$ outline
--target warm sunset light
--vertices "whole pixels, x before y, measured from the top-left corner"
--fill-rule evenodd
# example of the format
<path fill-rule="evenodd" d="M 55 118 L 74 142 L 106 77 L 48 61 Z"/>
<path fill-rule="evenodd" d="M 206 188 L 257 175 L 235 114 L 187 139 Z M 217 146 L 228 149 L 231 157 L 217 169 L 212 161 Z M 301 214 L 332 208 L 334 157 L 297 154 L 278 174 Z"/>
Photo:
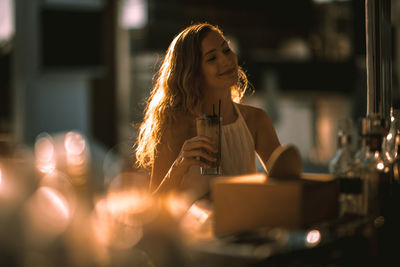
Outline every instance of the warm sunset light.
<path fill-rule="evenodd" d="M 386 266 L 399 261 L 397 244 L 400 238 L 400 82 L 400 0 L 283 0 L 279 1 L 143 0 L 0 0 L 0 267 L 101 267 L 332 266 Z"/>
<path fill-rule="evenodd" d="M 185 194 L 171 193 L 166 197 L 165 202 L 167 210 L 171 213 L 174 217 L 179 218 L 186 212 L 187 212 L 190 207 L 190 198 L 189 196 Z"/>
<path fill-rule="evenodd" d="M 107 207 L 108 211 L 112 214 L 127 213 L 136 214 L 140 213 L 144 211 L 150 207 L 152 202 L 149 195 L 138 191 L 139 190 L 131 189 L 133 190 L 128 190 L 120 192 L 112 192 L 107 195 Z"/>

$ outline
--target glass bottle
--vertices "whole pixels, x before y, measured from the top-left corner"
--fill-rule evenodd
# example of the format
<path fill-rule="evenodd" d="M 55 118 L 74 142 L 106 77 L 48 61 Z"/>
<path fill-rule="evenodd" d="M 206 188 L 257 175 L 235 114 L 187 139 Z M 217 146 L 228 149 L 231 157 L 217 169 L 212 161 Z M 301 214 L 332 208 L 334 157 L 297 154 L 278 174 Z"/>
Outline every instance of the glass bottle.
<path fill-rule="evenodd" d="M 371 116 L 362 119 L 362 132 L 365 134 L 367 147 L 364 154 L 361 158 L 359 169 L 360 176 L 364 184 L 363 191 L 363 205 L 364 203 L 363 213 L 372 216 L 384 215 L 386 212 L 386 206 L 390 192 L 390 177 L 389 166 L 386 161 L 382 152 L 382 144 L 384 133 L 384 129 L 382 121 L 378 116 Z"/>
<path fill-rule="evenodd" d="M 359 177 L 354 171 L 354 161 L 353 138 L 353 128 L 351 119 L 346 119 L 341 122 L 339 126 L 337 146 L 337 150 L 329 164 L 329 172 L 337 177 L 340 183 L 339 206 L 339 212 L 341 216 L 349 213 L 351 214 L 355 214 L 359 213 L 362 199 L 361 192 L 361 182 Z"/>
<path fill-rule="evenodd" d="M 390 126 L 389 130 L 387 134 L 384 138 L 383 140 L 382 149 L 385 159 L 386 160 L 388 164 L 392 164 L 397 153 L 396 146 L 396 138 L 400 133 L 400 110 L 398 109 L 393 109 L 392 107 L 391 111 L 390 120 Z"/>
<path fill-rule="evenodd" d="M 390 219 L 397 218 L 398 223 L 400 219 L 398 215 L 398 211 L 400 203 L 400 136 L 398 133 L 394 138 L 395 140 L 394 150 L 393 152 L 390 164 L 390 183 L 388 186 L 389 188 L 387 193 L 389 194 L 386 199 L 387 199 L 386 207 L 387 213 L 386 217 L 390 217 Z"/>
<path fill-rule="evenodd" d="M 393 156 L 393 162 L 391 168 L 392 183 L 395 185 L 400 185 L 400 135 L 396 135 L 395 140 L 395 152 Z"/>

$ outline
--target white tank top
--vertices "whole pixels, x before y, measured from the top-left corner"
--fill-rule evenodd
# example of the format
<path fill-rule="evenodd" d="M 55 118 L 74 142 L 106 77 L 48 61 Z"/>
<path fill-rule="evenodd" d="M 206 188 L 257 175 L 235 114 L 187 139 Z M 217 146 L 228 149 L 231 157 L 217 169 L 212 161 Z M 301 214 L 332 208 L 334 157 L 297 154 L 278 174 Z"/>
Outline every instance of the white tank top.
<path fill-rule="evenodd" d="M 250 132 L 237 104 L 233 103 L 238 116 L 235 122 L 226 125 L 222 125 L 221 146 L 221 158 L 222 176 L 226 176 L 256 173 L 255 145 L 252 134 Z M 212 179 L 216 177 L 212 175 L 200 175 L 200 166 L 192 166 L 184 177 L 182 184 L 182 189 L 191 193 L 195 200 L 209 192 L 209 184 Z"/>

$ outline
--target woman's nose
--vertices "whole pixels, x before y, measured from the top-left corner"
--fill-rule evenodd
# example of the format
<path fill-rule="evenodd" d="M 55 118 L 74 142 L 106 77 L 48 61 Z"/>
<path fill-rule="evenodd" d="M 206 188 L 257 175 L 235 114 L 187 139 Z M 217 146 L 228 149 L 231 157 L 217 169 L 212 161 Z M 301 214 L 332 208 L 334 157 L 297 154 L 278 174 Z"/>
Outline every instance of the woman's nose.
<path fill-rule="evenodd" d="M 233 61 L 233 57 L 230 55 L 223 54 L 223 56 L 221 58 L 221 65 L 223 66 L 227 65 L 231 65 Z"/>

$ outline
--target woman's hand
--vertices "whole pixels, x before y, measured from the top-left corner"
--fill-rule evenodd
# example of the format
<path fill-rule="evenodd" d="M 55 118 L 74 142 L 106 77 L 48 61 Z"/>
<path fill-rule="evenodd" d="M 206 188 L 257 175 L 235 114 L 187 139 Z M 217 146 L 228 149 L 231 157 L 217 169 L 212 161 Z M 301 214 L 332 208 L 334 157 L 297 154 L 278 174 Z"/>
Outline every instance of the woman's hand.
<path fill-rule="evenodd" d="M 191 166 L 209 167 L 209 164 L 216 161 L 215 155 L 217 151 L 213 142 L 210 138 L 203 136 L 197 136 L 186 140 L 180 147 L 180 150 L 177 149 L 178 156 L 171 155 L 171 150 L 166 143 L 162 143 L 160 150 L 162 155 L 163 155 L 162 160 L 156 160 L 152 168 L 151 183 L 150 187 L 154 194 L 162 194 L 171 190 L 178 189 L 182 182 L 184 176 L 188 171 Z"/>
<path fill-rule="evenodd" d="M 216 146 L 211 139 L 205 136 L 197 136 L 192 138 L 185 141 L 178 156 L 173 165 L 177 168 L 182 168 L 183 174 L 185 174 L 191 166 L 211 167 L 208 162 L 215 162 L 216 160 L 215 153 L 216 155 L 217 151 L 214 146 Z"/>

